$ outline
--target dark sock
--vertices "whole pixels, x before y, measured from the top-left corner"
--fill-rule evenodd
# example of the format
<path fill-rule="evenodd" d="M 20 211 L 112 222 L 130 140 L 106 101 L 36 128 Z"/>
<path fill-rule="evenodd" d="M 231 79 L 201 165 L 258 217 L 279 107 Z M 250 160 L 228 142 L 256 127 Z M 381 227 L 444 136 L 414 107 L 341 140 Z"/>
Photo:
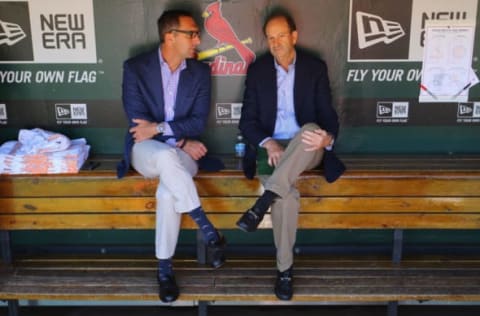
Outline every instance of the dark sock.
<path fill-rule="evenodd" d="M 159 275 L 165 276 L 168 275 L 173 275 L 172 262 L 172 260 L 170 259 L 160 259 L 158 265 L 158 271 Z"/>
<path fill-rule="evenodd" d="M 268 209 L 274 201 L 278 196 L 277 194 L 271 191 L 267 190 L 257 199 L 257 200 L 253 208 L 257 211 L 259 211 L 261 215 L 265 214 Z"/>
<path fill-rule="evenodd" d="M 218 240 L 218 235 L 215 228 L 213 226 L 206 216 L 204 210 L 200 207 L 197 208 L 188 213 L 191 217 L 196 223 L 202 232 L 206 243 L 219 241 Z"/>

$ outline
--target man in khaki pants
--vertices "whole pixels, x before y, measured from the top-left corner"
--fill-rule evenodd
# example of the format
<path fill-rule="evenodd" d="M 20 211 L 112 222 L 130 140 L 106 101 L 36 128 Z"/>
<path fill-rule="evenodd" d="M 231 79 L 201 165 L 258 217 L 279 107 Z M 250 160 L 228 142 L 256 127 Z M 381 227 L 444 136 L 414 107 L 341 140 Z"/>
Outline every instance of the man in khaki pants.
<path fill-rule="evenodd" d="M 258 175 L 264 184 L 265 190 L 263 194 L 250 209 L 246 211 L 238 221 L 236 226 L 247 232 L 255 231 L 270 206 L 275 244 L 277 251 L 277 277 L 275 285 L 275 295 L 282 300 L 290 300 L 293 294 L 293 248 L 295 243 L 299 208 L 299 193 L 295 186 L 295 182 L 300 174 L 319 165 L 323 160 L 326 179 L 330 182 L 335 181 L 343 172 L 345 167 L 331 150 L 338 131 L 338 119 L 332 103 L 327 68 L 323 61 L 295 47 L 298 35 L 293 18 L 286 11 L 276 10 L 266 18 L 263 30 L 267 40 L 270 52 L 259 58 L 249 67 L 239 127 L 248 144 L 244 162 L 244 171 L 247 177 L 252 178 L 255 173 L 255 163 L 258 162 Z"/>

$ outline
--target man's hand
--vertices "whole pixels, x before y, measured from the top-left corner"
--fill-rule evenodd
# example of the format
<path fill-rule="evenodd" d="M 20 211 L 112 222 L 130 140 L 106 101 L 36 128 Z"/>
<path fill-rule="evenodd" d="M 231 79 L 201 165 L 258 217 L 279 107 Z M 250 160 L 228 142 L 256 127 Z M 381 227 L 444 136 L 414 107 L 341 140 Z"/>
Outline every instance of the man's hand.
<path fill-rule="evenodd" d="M 328 134 L 325 130 L 321 129 L 317 129 L 313 131 L 304 131 L 302 134 L 302 142 L 307 145 L 305 151 L 314 151 L 322 149 L 330 145 L 331 145 L 333 139 L 331 134 Z"/>
<path fill-rule="evenodd" d="M 283 146 L 273 139 L 270 139 L 264 143 L 263 146 L 267 151 L 268 155 L 268 164 L 273 167 L 274 166 L 276 167 L 284 151 L 284 150 Z"/>
<path fill-rule="evenodd" d="M 190 156 L 195 160 L 198 160 L 203 157 L 207 153 L 207 149 L 205 145 L 199 141 L 188 139 L 186 139 L 182 149 L 183 150 Z"/>
<path fill-rule="evenodd" d="M 157 124 L 157 123 L 141 119 L 132 119 L 132 122 L 137 124 L 137 125 L 129 129 L 129 132 L 132 133 L 135 142 L 140 142 L 152 138 L 158 133 L 156 128 Z"/>

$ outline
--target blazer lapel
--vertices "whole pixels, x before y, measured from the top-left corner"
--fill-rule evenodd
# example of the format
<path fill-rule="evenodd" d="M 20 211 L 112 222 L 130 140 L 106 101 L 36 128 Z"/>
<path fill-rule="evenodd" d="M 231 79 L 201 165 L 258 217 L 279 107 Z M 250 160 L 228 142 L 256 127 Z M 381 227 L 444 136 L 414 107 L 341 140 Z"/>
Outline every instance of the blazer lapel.
<path fill-rule="evenodd" d="M 308 80 L 308 68 L 303 61 L 297 49 L 297 57 L 295 67 L 294 91 L 294 100 L 295 112 L 301 111 L 301 105 L 303 101 L 303 97 L 306 95 L 304 89 L 308 86 L 305 82 L 305 80 Z"/>
<path fill-rule="evenodd" d="M 262 111 L 268 118 L 269 126 L 268 128 L 269 132 L 273 134 L 276 122 L 277 104 L 277 84 L 276 69 L 274 65 L 274 60 L 272 55 L 269 55 L 270 57 L 264 68 L 266 68 L 261 72 L 263 73 L 262 80 L 262 86 L 265 92 L 262 99 L 262 104 L 261 106 L 267 108 Z"/>
<path fill-rule="evenodd" d="M 147 91 L 151 91 L 153 101 L 156 106 L 154 106 L 155 111 L 159 112 L 155 113 L 157 117 L 163 117 L 164 109 L 164 103 L 163 88 L 161 72 L 159 58 L 157 49 L 150 56 L 149 60 L 146 64 L 146 84 L 148 87 Z"/>
<path fill-rule="evenodd" d="M 188 111 L 188 107 L 185 105 L 189 104 L 184 100 L 188 97 L 188 91 L 193 91 L 192 86 L 194 83 L 194 79 L 192 74 L 188 66 L 188 61 L 187 63 L 187 68 L 183 70 L 180 74 L 175 105 L 175 116 L 184 116 L 185 112 Z"/>

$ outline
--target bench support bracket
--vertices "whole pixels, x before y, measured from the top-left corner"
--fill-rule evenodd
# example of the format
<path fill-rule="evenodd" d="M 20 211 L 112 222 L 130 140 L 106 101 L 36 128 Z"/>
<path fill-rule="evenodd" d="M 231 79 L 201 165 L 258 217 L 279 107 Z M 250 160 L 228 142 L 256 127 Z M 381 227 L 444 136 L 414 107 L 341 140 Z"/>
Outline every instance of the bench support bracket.
<path fill-rule="evenodd" d="M 12 257 L 11 246 L 10 232 L 6 230 L 0 230 L 0 239 L 1 253 L 1 257 L 2 261 L 6 264 L 11 264 L 13 259 Z M 18 300 L 7 300 L 8 308 L 8 316 L 19 316 L 19 305 Z"/>
<path fill-rule="evenodd" d="M 18 300 L 9 300 L 7 301 L 8 305 L 8 316 L 19 316 L 19 305 Z"/>
<path fill-rule="evenodd" d="M 403 242 L 403 230 L 401 229 L 395 229 L 393 233 L 392 257 L 392 263 L 397 265 L 401 263 L 402 258 Z M 398 314 L 398 302 L 396 301 L 389 301 L 387 307 L 387 315 L 390 316 L 397 316 Z"/>
<path fill-rule="evenodd" d="M 0 230 L 0 238 L 1 254 L 1 258 L 3 262 L 7 264 L 11 264 L 12 262 L 11 244 L 10 241 L 10 232 L 6 230 Z"/>
<path fill-rule="evenodd" d="M 395 229 L 393 233 L 393 242 L 392 257 L 392 261 L 395 265 L 400 263 L 402 258 L 403 242 L 403 230 L 401 229 Z"/>
<path fill-rule="evenodd" d="M 397 316 L 398 314 L 398 302 L 396 301 L 389 301 L 387 307 L 387 316 Z"/>
<path fill-rule="evenodd" d="M 198 316 L 207 316 L 207 315 L 208 309 L 207 311 L 208 306 L 208 302 L 206 301 L 199 301 L 198 304 Z"/>
<path fill-rule="evenodd" d="M 197 254 L 197 260 L 199 264 L 206 264 L 207 260 L 207 248 L 204 240 L 203 235 L 200 229 L 198 229 L 196 234 Z"/>

